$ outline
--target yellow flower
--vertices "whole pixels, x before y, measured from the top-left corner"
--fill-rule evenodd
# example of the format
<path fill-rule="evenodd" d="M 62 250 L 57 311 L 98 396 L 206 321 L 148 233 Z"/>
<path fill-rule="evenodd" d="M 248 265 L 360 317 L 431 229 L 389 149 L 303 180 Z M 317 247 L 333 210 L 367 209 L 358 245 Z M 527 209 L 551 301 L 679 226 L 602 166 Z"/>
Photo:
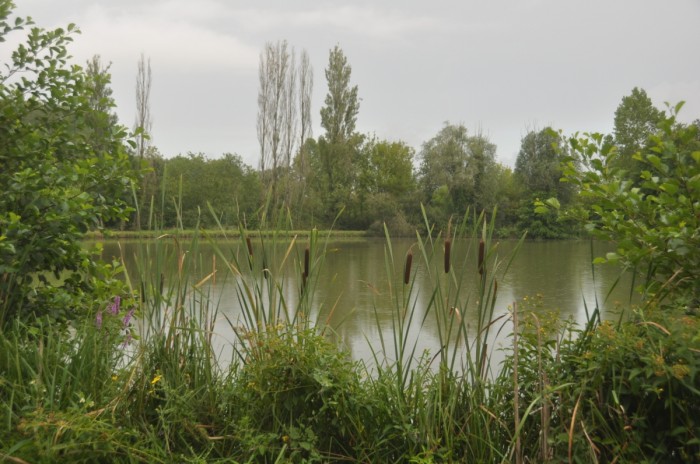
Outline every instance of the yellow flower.
<path fill-rule="evenodd" d="M 159 382 L 162 378 L 162 374 L 158 373 L 151 381 L 151 385 L 154 385 Z"/>
<path fill-rule="evenodd" d="M 690 373 L 690 370 L 687 365 L 681 364 L 676 364 L 671 367 L 672 373 L 676 378 L 680 380 L 682 379 Z"/>

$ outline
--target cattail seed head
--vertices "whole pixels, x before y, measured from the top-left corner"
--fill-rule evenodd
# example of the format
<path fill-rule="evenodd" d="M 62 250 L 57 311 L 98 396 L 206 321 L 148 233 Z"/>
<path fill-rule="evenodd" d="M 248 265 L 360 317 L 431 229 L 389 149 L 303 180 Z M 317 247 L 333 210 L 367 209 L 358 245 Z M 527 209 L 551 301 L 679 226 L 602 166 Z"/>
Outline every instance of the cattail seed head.
<path fill-rule="evenodd" d="M 252 243 L 250 237 L 246 237 L 246 242 L 248 250 L 249 256 L 253 257 L 253 248 Z"/>
<path fill-rule="evenodd" d="M 412 262 L 413 256 L 412 252 L 409 251 L 406 257 L 405 267 L 404 272 L 404 285 L 408 285 L 410 281 L 410 277 Z"/>
<path fill-rule="evenodd" d="M 445 273 L 449 273 L 450 269 L 451 251 L 451 241 L 448 237 L 448 239 L 446 239 L 444 244 L 445 248 L 444 253 L 444 269 Z"/>
<path fill-rule="evenodd" d="M 485 243 L 483 239 L 479 241 L 478 263 L 478 269 L 480 274 L 483 275 L 484 271 L 484 261 L 485 247 Z"/>
<path fill-rule="evenodd" d="M 304 278 L 306 278 L 309 274 L 309 273 L 310 251 L 308 247 L 305 249 L 304 256 Z"/>

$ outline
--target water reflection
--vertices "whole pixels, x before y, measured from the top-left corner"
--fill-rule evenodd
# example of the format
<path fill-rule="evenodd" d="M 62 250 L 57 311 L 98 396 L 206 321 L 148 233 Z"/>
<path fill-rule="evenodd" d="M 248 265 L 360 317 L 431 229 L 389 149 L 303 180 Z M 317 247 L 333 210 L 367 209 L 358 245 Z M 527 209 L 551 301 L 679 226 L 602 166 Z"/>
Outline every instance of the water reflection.
<path fill-rule="evenodd" d="M 434 279 L 446 279 L 444 273 L 428 271 L 418 256 L 415 240 L 396 239 L 392 241 L 395 262 L 386 264 L 386 241 L 379 239 L 340 241 L 329 244 L 313 295 L 311 318 L 330 321 L 340 339 L 356 359 L 372 360 L 374 350 L 380 350 L 382 336 L 388 344 L 393 340 L 392 318 L 396 310 L 415 305 L 416 316 L 410 338 L 417 341 L 417 353 L 428 350 L 434 353 L 439 349 L 440 336 L 434 315 L 424 315 L 433 297 Z M 583 241 L 525 242 L 515 256 L 507 273 L 497 270 L 499 285 L 494 311 L 496 316 L 507 313 L 509 304 L 539 294 L 545 309 L 555 310 L 564 318 L 572 318 L 580 323 L 586 320 L 586 304 L 591 310 L 598 300 L 604 317 L 615 317 L 614 308 L 617 301 L 628 302 L 630 279 L 623 279 L 605 302 L 606 293 L 619 276 L 617 268 L 603 265 L 592 267 L 591 242 Z M 216 265 L 212 246 L 200 243 L 197 257 L 188 254 L 187 259 L 195 260 L 193 283 L 217 266 L 217 279 L 211 297 L 218 307 L 219 315 L 215 329 L 223 357 L 231 356 L 230 343 L 236 340 L 231 325 L 241 325 L 241 306 L 233 275 L 228 275 L 220 259 Z M 464 316 L 471 327 L 475 326 L 477 287 L 479 281 L 474 250 L 468 256 L 465 244 L 456 243 L 453 247 L 455 274 L 464 276 L 463 286 L 458 293 L 454 288 L 444 297 L 447 301 L 441 307 L 467 307 Z M 292 252 L 282 270 L 273 271 L 282 297 L 275 302 L 280 307 L 295 308 L 300 298 L 302 257 L 305 243 L 300 243 Z M 137 259 L 151 243 L 125 241 L 121 243 L 121 251 L 117 242 L 105 242 L 103 258 L 123 256 L 133 282 L 139 282 Z M 412 248 L 416 256 L 414 260 L 415 286 L 409 300 L 402 278 L 405 253 Z M 247 263 L 246 249 L 238 242 L 218 242 L 227 255 L 242 257 L 241 263 Z M 287 253 L 286 246 L 268 250 L 271 263 L 264 263 L 274 270 Z M 510 256 L 517 242 L 503 241 L 498 244 L 498 255 L 502 258 Z M 594 256 L 603 255 L 607 248 L 605 244 L 595 243 L 593 247 Z M 437 270 L 442 268 L 441 244 L 439 244 L 438 263 L 429 264 Z M 262 263 L 256 263 L 255 274 L 262 275 Z M 497 347 L 500 340 L 493 339 L 489 345 Z M 387 265 L 393 273 L 393 279 L 388 278 Z M 505 327 L 500 335 L 509 333 L 510 327 Z M 419 323 L 424 319 L 424 326 L 419 331 Z M 174 259 L 170 266 L 178 266 Z"/>

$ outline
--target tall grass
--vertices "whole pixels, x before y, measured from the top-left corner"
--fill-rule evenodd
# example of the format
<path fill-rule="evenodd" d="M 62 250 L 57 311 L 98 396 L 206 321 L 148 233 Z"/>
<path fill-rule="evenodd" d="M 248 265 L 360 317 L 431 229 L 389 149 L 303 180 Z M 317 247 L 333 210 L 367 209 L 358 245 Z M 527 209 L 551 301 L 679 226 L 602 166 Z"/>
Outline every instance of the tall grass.
<path fill-rule="evenodd" d="M 483 216 L 466 214 L 456 226 L 449 225 L 446 232 L 435 232 L 426 217 L 426 235 L 417 235 L 415 244 L 406 253 L 402 276 L 395 276 L 398 260 L 387 229 L 386 234 L 386 269 L 394 310 L 390 340 L 380 336 L 380 346 L 373 351 L 376 370 L 369 376 L 374 394 L 383 398 L 382 403 L 391 407 L 382 412 L 380 422 L 397 423 L 401 426 L 376 435 L 377 439 L 369 448 L 379 450 L 372 460 L 395 460 L 404 455 L 421 456 L 426 459 L 452 460 L 465 459 L 481 462 L 500 462 L 505 458 L 508 443 L 507 428 L 499 419 L 499 413 L 491 410 L 490 402 L 498 401 L 489 390 L 493 377 L 490 346 L 494 331 L 503 330 L 506 316 L 496 314 L 498 280 L 507 270 L 512 256 L 501 258 L 493 239 L 493 220 L 488 224 Z M 439 338 L 439 347 L 435 353 L 417 353 L 420 333 L 429 317 L 433 319 Z M 419 274 L 430 282 L 431 293 L 426 307 L 419 310 L 416 280 Z M 468 279 L 476 280 L 476 295 L 467 293 Z M 381 324 L 375 308 L 376 322 Z M 470 326 L 469 321 L 476 321 L 475 326 Z"/>
<path fill-rule="evenodd" d="M 379 342 L 371 348 L 372 360 L 353 361 L 330 325 L 335 303 L 319 301 L 317 288 L 330 238 L 313 231 L 303 238 L 287 235 L 292 226 L 287 213 L 268 216 L 263 208 L 258 221 L 273 232 L 251 235 L 241 223 L 234 242 L 212 242 L 215 258 L 204 260 L 198 248 L 206 236 L 164 233 L 141 245 L 134 270 L 124 276 L 126 291 L 74 323 L 71 330 L 39 324 L 32 326 L 17 324 L 0 333 L 0 458 L 13 462 L 538 462 L 627 462 L 664 455 L 673 462 L 698 458 L 698 365 L 697 318 L 680 323 L 639 319 L 631 325 L 610 326 L 595 317 L 580 331 L 558 321 L 527 302 L 501 302 L 498 286 L 518 249 L 502 257 L 493 235 L 494 223 L 483 215 L 468 214 L 438 231 L 425 216 L 425 230 L 408 249 L 397 249 L 385 228 L 386 287 L 375 286 L 390 298 L 377 299 L 374 310 Z M 222 310 L 221 286 L 234 287 L 238 318 Z M 424 352 L 421 337 L 427 324 L 437 327 L 438 347 Z M 496 356 L 495 338 L 512 333 L 505 355 Z M 664 432 L 652 431 L 646 413 L 668 422 Z M 227 324 L 235 339 L 225 342 L 216 332 Z M 380 306 L 391 301 L 391 320 L 380 317 Z M 430 288 L 426 299 L 419 288 Z"/>

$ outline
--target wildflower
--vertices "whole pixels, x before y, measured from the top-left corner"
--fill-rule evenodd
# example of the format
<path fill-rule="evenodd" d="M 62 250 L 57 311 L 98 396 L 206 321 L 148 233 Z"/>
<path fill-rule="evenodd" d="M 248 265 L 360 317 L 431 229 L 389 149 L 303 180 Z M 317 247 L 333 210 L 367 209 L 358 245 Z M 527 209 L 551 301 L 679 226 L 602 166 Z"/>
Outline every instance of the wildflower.
<path fill-rule="evenodd" d="M 126 315 L 123 320 L 123 324 L 125 328 L 126 327 L 129 325 L 130 321 L 133 316 L 135 310 L 133 307 Z"/>
<path fill-rule="evenodd" d="M 151 385 L 154 385 L 161 381 L 162 377 L 162 374 L 158 373 L 158 374 L 154 376 L 154 378 L 150 381 Z"/>
<path fill-rule="evenodd" d="M 120 307 L 121 298 L 117 295 L 114 300 L 114 301 L 110 307 L 109 312 L 114 315 L 118 314 Z"/>
<path fill-rule="evenodd" d="M 690 371 L 689 367 L 687 365 L 683 364 L 674 364 L 671 368 L 672 375 L 679 380 L 681 380 L 688 375 L 689 375 Z"/>
<path fill-rule="evenodd" d="M 101 309 L 96 315 L 95 320 L 96 327 L 99 329 L 101 329 L 103 320 L 102 313 Z"/>

